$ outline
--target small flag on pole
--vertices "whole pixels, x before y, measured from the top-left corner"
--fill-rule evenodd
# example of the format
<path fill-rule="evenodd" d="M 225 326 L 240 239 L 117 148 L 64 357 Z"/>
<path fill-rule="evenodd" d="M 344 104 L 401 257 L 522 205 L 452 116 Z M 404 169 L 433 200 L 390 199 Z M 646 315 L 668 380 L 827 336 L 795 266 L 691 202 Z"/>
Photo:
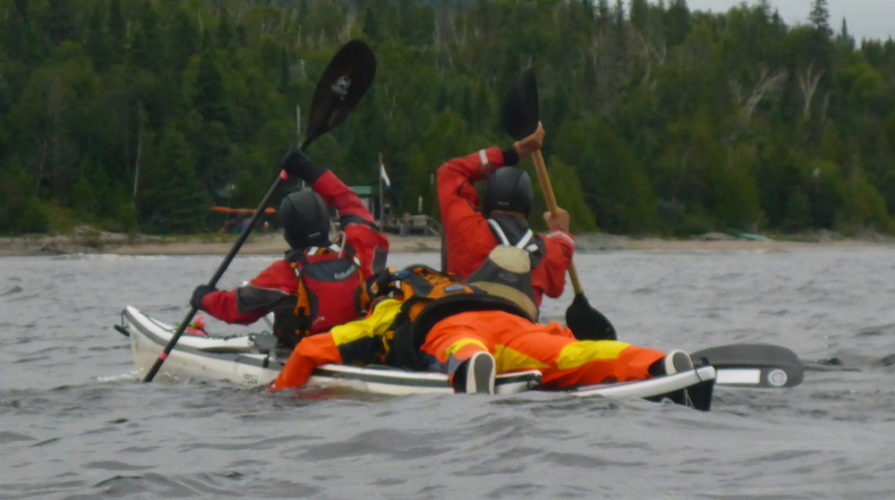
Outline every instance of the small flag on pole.
<path fill-rule="evenodd" d="M 385 169 L 384 162 L 383 163 L 382 158 L 380 155 L 380 177 L 381 179 L 384 183 L 387 188 L 390 187 L 390 180 L 387 173 Z"/>

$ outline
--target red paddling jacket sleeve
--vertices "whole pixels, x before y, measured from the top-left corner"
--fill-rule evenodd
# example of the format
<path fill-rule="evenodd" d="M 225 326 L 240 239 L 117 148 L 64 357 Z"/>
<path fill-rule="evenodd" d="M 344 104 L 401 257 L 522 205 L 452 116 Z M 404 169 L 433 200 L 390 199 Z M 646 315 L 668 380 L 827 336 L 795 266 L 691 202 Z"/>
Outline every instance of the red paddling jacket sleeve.
<path fill-rule="evenodd" d="M 365 280 L 384 268 L 389 244 L 387 238 L 377 230 L 373 217 L 360 198 L 331 171 L 328 170 L 314 182 L 312 188 L 327 204 L 340 211 L 340 221 L 345 237 L 344 245 L 352 247 L 361 264 L 361 272 Z M 213 292 L 205 296 L 202 302 L 202 309 L 217 318 L 229 323 L 249 324 L 280 306 L 293 303 L 298 284 L 294 271 L 286 260 L 277 260 L 248 283 L 250 287 L 262 288 L 281 292 L 277 294 L 268 294 L 269 302 L 260 306 L 253 300 L 251 306 L 247 306 L 246 301 L 240 301 L 240 292 L 244 287 Z M 333 300 L 344 300 L 344 298 L 333 298 Z"/>
<path fill-rule="evenodd" d="M 328 205 L 338 210 L 340 214 L 340 224 L 345 235 L 345 244 L 354 248 L 355 254 L 361 261 L 362 271 L 365 279 L 385 269 L 385 263 L 389 246 L 388 238 L 382 233 L 378 231 L 375 220 L 361 199 L 331 171 L 328 171 L 313 183 L 313 190 L 321 196 Z"/>
<path fill-rule="evenodd" d="M 497 147 L 491 147 L 475 153 L 448 161 L 438 168 L 438 194 L 445 235 L 445 242 L 448 262 L 446 271 L 465 279 L 481 266 L 493 248 L 498 245 L 498 241 L 492 232 L 486 219 L 479 209 L 478 197 L 473 184 L 486 178 L 492 171 L 505 165 L 504 153 Z M 532 272 L 532 281 L 536 302 L 539 306 L 544 294 L 553 298 L 561 296 L 565 282 L 565 276 L 574 252 L 575 242 L 571 235 L 563 231 L 552 231 L 546 235 L 537 237 L 543 240 L 545 248 L 544 256 Z"/>

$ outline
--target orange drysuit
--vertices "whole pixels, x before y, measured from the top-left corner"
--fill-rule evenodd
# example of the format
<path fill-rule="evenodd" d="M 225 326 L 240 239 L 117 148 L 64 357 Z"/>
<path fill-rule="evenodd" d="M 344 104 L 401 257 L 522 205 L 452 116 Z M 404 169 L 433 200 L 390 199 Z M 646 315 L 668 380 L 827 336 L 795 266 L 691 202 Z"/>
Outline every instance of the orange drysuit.
<path fill-rule="evenodd" d="M 503 311 L 470 311 L 453 315 L 436 323 L 430 330 L 421 349 L 423 356 L 429 358 L 429 370 L 447 373 L 452 376 L 458 365 L 480 351 L 488 351 L 495 357 L 497 373 L 536 369 L 541 371 L 543 383 L 552 388 L 607 382 L 645 379 L 649 377 L 648 367 L 665 356 L 662 352 L 617 341 L 577 341 L 568 329 L 555 322 L 542 325 Z M 306 337 L 296 347 L 271 388 L 275 390 L 304 386 L 315 367 L 328 363 L 361 364 L 383 361 L 388 351 L 387 336 L 401 309 L 402 301 L 387 299 L 377 304 L 366 318 L 335 327 L 330 332 Z"/>
<path fill-rule="evenodd" d="M 443 270 L 465 280 L 483 264 L 489 254 L 499 243 L 492 231 L 486 218 L 479 210 L 478 196 L 472 184 L 484 179 L 495 169 L 503 167 L 505 161 L 503 152 L 498 147 L 491 147 L 475 153 L 448 161 L 438 168 L 438 192 L 447 256 L 447 267 Z M 564 231 L 552 231 L 544 235 L 535 236 L 543 242 L 544 254 L 531 274 L 535 302 L 540 305 L 544 294 L 550 297 L 558 297 L 562 294 L 565 282 L 565 276 L 573 256 L 575 245 L 573 237 Z"/>
<path fill-rule="evenodd" d="M 478 352 L 489 352 L 495 357 L 497 373 L 502 373 L 535 369 L 541 371 L 543 384 L 550 388 L 644 379 L 650 377 L 648 366 L 666 356 L 663 352 L 612 340 L 578 341 L 569 329 L 556 322 L 540 324 L 503 311 L 472 311 L 454 315 L 439 322 L 429 331 L 421 350 L 435 357 L 451 375 L 458 365 Z"/>

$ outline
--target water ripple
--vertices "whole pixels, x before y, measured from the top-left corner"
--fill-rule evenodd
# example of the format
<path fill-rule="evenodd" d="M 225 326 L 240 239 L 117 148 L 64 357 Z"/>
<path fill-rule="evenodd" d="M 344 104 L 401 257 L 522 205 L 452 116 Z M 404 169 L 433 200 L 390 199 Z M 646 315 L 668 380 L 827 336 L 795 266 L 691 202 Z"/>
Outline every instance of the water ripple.
<path fill-rule="evenodd" d="M 539 393 L 494 397 L 425 395 L 402 397 L 373 397 L 348 391 L 316 390 L 275 393 L 234 388 L 225 384 L 163 379 L 144 385 L 134 369 L 127 340 L 111 329 L 125 304 L 134 304 L 160 318 L 176 323 L 186 314 L 188 293 L 220 264 L 215 256 L 154 257 L 78 256 L 12 258 L 0 265 L 0 381 L 0 441 L 4 448 L 3 498 L 191 497 L 288 498 L 718 498 L 888 498 L 895 489 L 892 427 L 895 422 L 895 320 L 891 305 L 895 279 L 895 249 L 878 249 L 768 252 L 603 252 L 575 256 L 589 300 L 612 320 L 624 341 L 661 349 L 701 347 L 741 342 L 770 342 L 793 348 L 809 365 L 803 385 L 787 390 L 748 390 L 718 387 L 711 413 L 696 412 L 674 405 Z M 221 288 L 233 286 L 267 266 L 270 257 L 239 256 L 221 280 Z M 563 318 L 571 291 L 561 300 L 545 300 L 544 318 Z M 394 267 L 419 260 L 436 265 L 437 254 L 395 255 L 389 257 Z M 224 333 L 242 332 L 241 327 L 214 323 Z"/>

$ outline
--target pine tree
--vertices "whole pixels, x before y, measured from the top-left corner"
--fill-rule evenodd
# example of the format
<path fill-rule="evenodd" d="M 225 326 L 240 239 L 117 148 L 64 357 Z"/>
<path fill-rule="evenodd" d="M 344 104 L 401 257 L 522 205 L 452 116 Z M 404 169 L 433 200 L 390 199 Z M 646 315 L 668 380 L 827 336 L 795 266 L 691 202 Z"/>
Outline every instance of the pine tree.
<path fill-rule="evenodd" d="M 827 6 L 827 0 L 814 0 L 812 8 L 808 18 L 811 22 L 820 33 L 826 37 L 832 36 L 832 31 L 829 25 L 829 12 Z"/>
<path fill-rule="evenodd" d="M 230 115 L 224 88 L 224 83 L 220 72 L 217 67 L 213 50 L 207 49 L 201 53 L 198 72 L 196 78 L 196 90 L 193 100 L 194 104 L 205 121 L 217 121 L 225 124 L 230 122 Z"/>

